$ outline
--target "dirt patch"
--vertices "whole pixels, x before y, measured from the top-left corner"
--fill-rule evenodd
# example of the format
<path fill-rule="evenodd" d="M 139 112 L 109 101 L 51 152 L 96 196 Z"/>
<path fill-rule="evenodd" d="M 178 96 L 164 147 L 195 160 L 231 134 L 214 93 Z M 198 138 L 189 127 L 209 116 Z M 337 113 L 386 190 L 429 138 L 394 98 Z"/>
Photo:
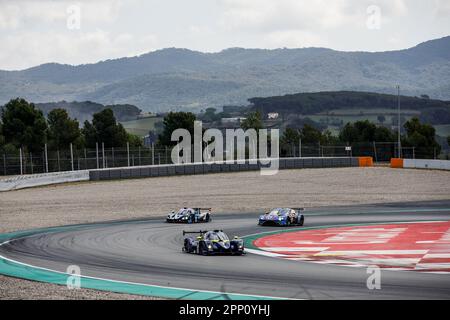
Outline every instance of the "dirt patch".
<path fill-rule="evenodd" d="M 0 274 L 0 299 L 9 300 L 37 300 L 78 300 L 82 299 L 87 300 L 122 300 L 126 299 L 137 300 L 154 300 L 158 298 L 142 296 L 122 294 L 102 291 L 85 289 L 73 290 L 68 290 L 66 287 L 52 284 L 36 282 L 2 276 Z"/>

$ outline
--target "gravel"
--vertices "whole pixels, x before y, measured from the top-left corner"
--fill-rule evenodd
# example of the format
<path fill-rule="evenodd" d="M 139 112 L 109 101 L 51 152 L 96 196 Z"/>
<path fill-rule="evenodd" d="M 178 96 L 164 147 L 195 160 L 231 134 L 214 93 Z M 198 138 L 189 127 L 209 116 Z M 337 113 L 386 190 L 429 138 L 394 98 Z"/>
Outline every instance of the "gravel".
<path fill-rule="evenodd" d="M 382 167 L 372 168 L 347 168 L 284 170 L 273 176 L 262 176 L 257 172 L 224 173 L 218 174 L 154 178 L 134 180 L 77 183 L 36 188 L 0 193 L 0 233 L 43 227 L 111 220 L 139 218 L 155 216 L 164 216 L 168 212 L 185 206 L 196 207 L 211 207 L 216 212 L 243 214 L 259 212 L 272 207 L 287 206 L 317 207 L 332 205 L 348 205 L 411 201 L 450 200 L 450 172 L 421 170 L 393 169 Z M 131 296 L 88 290 L 70 291 L 63 287 L 8 278 L 0 277 L 0 298 L 33 299 L 73 298 L 80 299 L 127 299 Z"/>

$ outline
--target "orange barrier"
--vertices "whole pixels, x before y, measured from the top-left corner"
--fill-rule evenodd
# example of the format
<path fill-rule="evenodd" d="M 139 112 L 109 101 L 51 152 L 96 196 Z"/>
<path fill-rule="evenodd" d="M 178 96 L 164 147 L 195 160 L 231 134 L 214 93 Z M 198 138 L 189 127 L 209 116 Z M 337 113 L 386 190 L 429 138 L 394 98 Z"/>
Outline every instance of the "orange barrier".
<path fill-rule="evenodd" d="M 371 157 L 359 157 L 359 167 L 373 167 L 373 158 Z"/>
<path fill-rule="evenodd" d="M 391 161 L 391 168 L 402 168 L 404 167 L 404 163 L 403 159 L 397 158 L 392 158 Z"/>

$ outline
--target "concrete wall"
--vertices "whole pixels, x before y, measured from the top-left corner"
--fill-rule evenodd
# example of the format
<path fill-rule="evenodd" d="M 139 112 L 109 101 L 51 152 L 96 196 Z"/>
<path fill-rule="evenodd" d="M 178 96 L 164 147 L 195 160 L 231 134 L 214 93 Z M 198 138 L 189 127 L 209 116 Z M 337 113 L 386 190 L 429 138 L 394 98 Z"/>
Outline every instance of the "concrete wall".
<path fill-rule="evenodd" d="M 15 190 L 32 187 L 41 186 L 64 183 L 70 182 L 87 181 L 89 180 L 89 170 L 82 170 L 84 171 L 64 172 L 50 173 L 44 174 L 40 174 L 17 176 L 0 180 L 0 191 L 8 191 Z"/>
<path fill-rule="evenodd" d="M 410 159 L 404 159 L 403 162 L 403 167 L 406 168 L 428 169 L 450 170 L 450 161 L 448 160 L 432 160 Z"/>
<path fill-rule="evenodd" d="M 249 171 L 260 170 L 269 166 L 264 165 L 259 162 L 254 163 L 247 161 L 243 163 L 235 163 L 233 160 L 219 164 L 213 163 L 201 163 L 174 165 L 146 166 L 90 170 L 90 180 L 96 181 L 122 179 L 155 177 L 181 175 L 193 175 L 226 172 Z M 288 158 L 284 159 L 279 159 L 279 170 L 288 169 L 319 168 L 350 167 L 359 167 L 359 158 Z"/>

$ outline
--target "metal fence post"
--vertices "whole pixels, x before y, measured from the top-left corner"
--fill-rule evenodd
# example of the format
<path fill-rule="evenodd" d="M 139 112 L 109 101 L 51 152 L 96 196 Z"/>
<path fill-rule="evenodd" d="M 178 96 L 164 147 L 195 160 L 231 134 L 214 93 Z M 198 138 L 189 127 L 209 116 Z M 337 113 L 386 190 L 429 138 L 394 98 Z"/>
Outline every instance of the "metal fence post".
<path fill-rule="evenodd" d="M 99 158 L 98 151 L 99 153 L 98 146 L 98 142 L 96 142 L 96 159 L 97 169 L 99 169 Z"/>
<path fill-rule="evenodd" d="M 377 157 L 376 143 L 377 142 L 373 141 L 374 155 L 375 162 L 378 162 Z"/>
<path fill-rule="evenodd" d="M 112 147 L 112 167 L 115 167 L 115 158 L 114 151 L 114 147 Z"/>
<path fill-rule="evenodd" d="M 23 171 L 22 162 L 23 162 L 22 155 L 22 148 L 19 149 L 19 153 L 20 169 L 20 175 L 23 175 Z"/>
<path fill-rule="evenodd" d="M 102 142 L 102 168 L 105 168 L 106 164 L 105 159 L 105 153 L 104 142 Z"/>
<path fill-rule="evenodd" d="M 154 150 L 154 146 L 153 142 L 151 146 L 152 148 L 152 165 L 156 164 L 155 163 Z"/>
<path fill-rule="evenodd" d="M 141 166 L 141 149 L 139 145 L 138 150 L 138 155 L 139 159 L 138 160 L 139 166 Z"/>
<path fill-rule="evenodd" d="M 165 164 L 168 164 L 168 148 L 166 145 L 165 150 Z M 203 159 L 203 154 L 202 157 Z M 202 161 L 203 163 L 203 160 Z"/>
<path fill-rule="evenodd" d="M 6 154 L 3 154 L 3 161 L 4 173 L 5 177 L 7 174 L 6 159 Z"/>
<path fill-rule="evenodd" d="M 46 143 L 44 148 L 45 160 L 45 172 L 47 173 L 49 172 L 48 165 L 48 154 L 47 145 Z"/>
<path fill-rule="evenodd" d="M 58 149 L 57 152 L 57 158 L 58 168 L 58 172 L 62 171 L 61 170 L 60 165 L 60 153 Z"/>
<path fill-rule="evenodd" d="M 31 151 L 30 153 L 30 164 L 31 174 L 35 173 L 34 172 L 33 167 L 33 159 Z"/>
<path fill-rule="evenodd" d="M 74 165 L 73 150 L 73 146 L 71 142 L 70 144 L 70 148 L 71 164 L 71 171 L 74 171 Z"/>
<path fill-rule="evenodd" d="M 302 158 L 302 141 L 303 140 L 299 139 L 299 158 Z"/>
<path fill-rule="evenodd" d="M 127 159 L 128 167 L 130 167 L 130 155 L 129 142 L 127 142 Z"/>
<path fill-rule="evenodd" d="M 85 170 L 88 169 L 87 166 L 87 151 L 85 147 L 84 150 L 84 155 L 85 169 L 84 167 Z"/>

